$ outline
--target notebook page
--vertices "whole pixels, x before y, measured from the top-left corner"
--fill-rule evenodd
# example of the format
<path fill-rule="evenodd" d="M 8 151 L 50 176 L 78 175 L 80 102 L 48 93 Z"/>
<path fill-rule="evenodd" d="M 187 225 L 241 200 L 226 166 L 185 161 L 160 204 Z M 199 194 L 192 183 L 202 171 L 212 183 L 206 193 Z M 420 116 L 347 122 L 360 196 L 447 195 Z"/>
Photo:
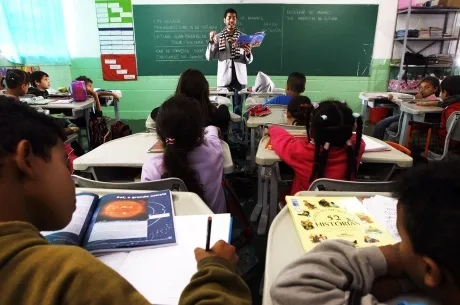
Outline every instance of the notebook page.
<path fill-rule="evenodd" d="M 213 217 L 211 236 L 211 245 L 221 239 L 228 242 L 231 229 L 231 221 L 230 214 L 216 214 L 216 215 L 175 216 L 175 224 L 177 245 L 167 247 L 134 251 L 130 252 L 119 272 L 127 280 L 152 304 L 178 304 L 181 293 L 197 270 L 194 249 L 197 247 L 205 248 L 207 229 L 207 220 L 208 216 Z"/>
<path fill-rule="evenodd" d="M 390 234 L 396 242 L 400 242 L 401 238 L 397 230 L 396 224 L 397 216 L 397 201 L 396 199 L 378 195 L 370 198 L 363 199 L 363 204 L 369 212 L 379 224 L 383 226 Z"/>
<path fill-rule="evenodd" d="M 382 144 L 376 141 L 375 141 L 369 137 L 368 137 L 364 135 L 363 136 L 362 138 L 366 145 L 365 150 L 366 152 L 379 151 L 385 151 L 390 150 L 390 147 L 386 144 Z"/>
<path fill-rule="evenodd" d="M 116 252 L 118 253 L 114 253 L 98 256 L 97 258 L 103 262 L 106 265 L 118 272 L 123 265 L 125 261 L 128 256 L 129 252 Z"/>

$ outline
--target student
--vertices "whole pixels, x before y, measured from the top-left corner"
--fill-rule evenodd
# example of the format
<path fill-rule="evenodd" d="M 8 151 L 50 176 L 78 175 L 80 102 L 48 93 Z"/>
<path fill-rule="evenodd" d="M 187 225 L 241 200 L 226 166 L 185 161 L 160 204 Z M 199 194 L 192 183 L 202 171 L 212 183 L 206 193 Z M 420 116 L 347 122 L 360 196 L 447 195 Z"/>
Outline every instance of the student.
<path fill-rule="evenodd" d="M 458 200 L 460 162 L 456 161 L 430 163 L 416 167 L 406 172 L 396 186 L 395 198 L 398 199 L 397 218 L 397 227 L 402 240 L 400 244 L 381 247 L 355 248 L 353 243 L 336 240 L 321 243 L 302 257 L 293 262 L 284 269 L 272 286 L 271 291 L 272 300 L 274 305 L 285 304 L 382 304 L 390 300 L 393 305 L 406 300 L 407 304 L 442 304 L 449 305 L 460 304 L 460 236 L 458 232 L 460 228 L 460 206 Z M 416 286 L 424 290 L 430 298 L 421 295 L 408 298 L 401 295 L 415 290 Z"/>
<path fill-rule="evenodd" d="M 420 84 L 419 88 L 419 92 L 414 98 L 419 99 L 437 100 L 437 96 L 439 96 L 439 92 L 440 84 L 439 80 L 435 77 L 430 76 L 423 79 Z M 396 133 L 397 132 L 400 118 L 400 113 L 394 115 L 384 119 L 376 124 L 374 131 L 372 136 L 381 140 L 385 139 L 384 138 L 385 134 L 387 128 Z"/>
<path fill-rule="evenodd" d="M 438 132 L 440 139 L 440 146 L 439 148 L 441 151 L 444 146 L 445 139 L 447 135 L 447 128 L 446 124 L 449 117 L 452 113 L 456 111 L 460 111 L 460 76 L 458 75 L 456 76 L 449 76 L 444 79 L 441 84 L 441 97 L 442 101 L 438 101 L 418 102 L 417 105 L 422 106 L 436 106 L 444 108 L 441 114 L 441 123 Z M 449 149 L 453 154 L 458 155 L 460 152 L 460 143 L 452 140 L 450 144 Z"/>
<path fill-rule="evenodd" d="M 345 180 L 350 180 L 354 179 L 362 155 L 364 151 L 365 144 L 362 140 L 362 119 L 358 114 L 356 120 L 352 111 L 343 103 L 337 101 L 329 100 L 308 107 L 306 117 L 306 127 L 308 140 L 292 136 L 284 128 L 277 126 L 271 126 L 268 131 L 271 138 L 272 148 L 282 160 L 294 170 L 295 174 L 293 185 L 291 191 L 293 195 L 300 191 L 308 190 L 311 182 L 319 178 L 327 178 Z M 352 134 L 356 123 L 357 127 L 356 136 Z"/>
<path fill-rule="evenodd" d="M 306 78 L 304 74 L 298 72 L 294 72 L 289 75 L 286 86 L 286 95 L 282 95 L 275 97 L 267 102 L 266 105 L 273 104 L 288 105 L 291 100 L 295 97 L 301 95 L 305 90 L 306 82 Z"/>
<path fill-rule="evenodd" d="M 308 97 L 304 96 L 297 96 L 292 99 L 287 108 L 286 113 L 287 121 L 289 125 L 293 125 L 306 126 L 307 119 L 306 114 L 307 107 L 311 107 L 311 101 Z"/>
<path fill-rule="evenodd" d="M 29 88 L 27 94 L 31 94 L 36 96 L 40 96 L 46 99 L 48 98 L 49 94 L 47 90 L 48 89 L 50 88 L 50 84 L 49 75 L 46 73 L 42 71 L 35 71 L 30 74 L 30 82 L 32 86 L 30 87 Z"/>
<path fill-rule="evenodd" d="M 213 126 L 209 126 L 204 129 L 204 122 L 201 108 L 196 101 L 183 95 L 176 95 L 163 103 L 157 115 L 156 126 L 157 134 L 164 147 L 164 154 L 155 154 L 143 164 L 141 181 L 152 181 L 164 178 L 173 177 L 182 179 L 190 192 L 194 192 L 203 199 L 214 213 L 226 213 L 226 204 L 222 186 L 223 164 L 223 152 L 219 137 L 219 129 Z"/>
<path fill-rule="evenodd" d="M 0 74 L 0 94 L 3 94 L 3 90 L 5 90 L 5 78 L 4 76 Z"/>
<path fill-rule="evenodd" d="M 275 89 L 275 85 L 269 76 L 262 72 L 258 72 L 257 77 L 256 75 L 255 85 L 252 87 L 248 87 L 248 92 L 260 93 L 271 92 Z"/>
<path fill-rule="evenodd" d="M 102 109 L 99 98 L 98 94 L 95 91 L 93 87 L 93 81 L 89 78 L 85 76 L 80 76 L 75 79 L 77 81 L 84 81 L 86 86 L 87 94 L 92 96 L 94 98 L 96 105 L 96 115 L 98 116 L 102 116 Z"/>
<path fill-rule="evenodd" d="M 0 134 L 8 134 L 8 137 L 0 137 L 0 239 L 0 304 L 47 304 L 51 305 L 66 304 L 151 304 L 116 272 L 104 264 L 84 249 L 73 246 L 50 245 L 39 232 L 63 229 L 69 222 L 75 209 L 75 188 L 67 166 L 67 156 L 63 143 L 66 138 L 59 126 L 50 118 L 21 103 L 17 103 L 14 98 L 0 96 Z M 202 304 L 240 304 L 249 305 L 251 301 L 250 291 L 242 279 L 234 272 L 237 259 L 234 248 L 220 240 L 208 253 L 202 249 L 196 249 L 195 254 L 198 265 L 198 271 L 183 292 L 179 303 L 183 305 Z"/>
<path fill-rule="evenodd" d="M 27 94 L 27 90 L 29 85 L 29 75 L 25 71 L 18 69 L 9 69 L 6 74 L 5 81 L 7 86 L 6 95 L 11 96 L 18 98 Z"/>

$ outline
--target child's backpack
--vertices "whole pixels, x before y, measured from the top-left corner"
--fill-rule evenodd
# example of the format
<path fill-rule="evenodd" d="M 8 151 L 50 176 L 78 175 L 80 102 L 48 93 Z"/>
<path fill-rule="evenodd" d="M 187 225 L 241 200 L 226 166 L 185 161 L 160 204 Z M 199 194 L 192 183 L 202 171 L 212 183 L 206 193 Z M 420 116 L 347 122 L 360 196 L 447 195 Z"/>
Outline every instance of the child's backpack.
<path fill-rule="evenodd" d="M 110 140 L 111 140 L 111 132 L 108 130 L 106 122 L 104 118 L 103 117 L 92 114 L 90 118 L 88 129 L 88 130 L 90 137 L 89 145 L 91 149 L 97 148 L 99 146 Z"/>
<path fill-rule="evenodd" d="M 120 121 L 117 121 L 112 125 L 110 129 L 111 131 L 111 137 L 112 139 L 116 139 L 124 137 L 132 134 L 133 133 L 131 129 L 130 130 L 130 126 Z"/>
<path fill-rule="evenodd" d="M 271 111 L 267 106 L 263 105 L 256 105 L 247 110 L 247 113 L 251 116 L 261 117 L 264 116 L 271 114 Z"/>

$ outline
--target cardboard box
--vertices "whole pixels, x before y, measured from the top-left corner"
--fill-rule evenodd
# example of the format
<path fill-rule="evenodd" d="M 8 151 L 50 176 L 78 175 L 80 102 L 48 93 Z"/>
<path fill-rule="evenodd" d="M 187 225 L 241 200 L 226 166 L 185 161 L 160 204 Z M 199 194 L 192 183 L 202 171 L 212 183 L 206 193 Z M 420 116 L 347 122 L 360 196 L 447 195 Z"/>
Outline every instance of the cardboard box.
<path fill-rule="evenodd" d="M 460 8 L 460 0 L 439 0 L 438 6 L 448 7 L 453 7 Z"/>

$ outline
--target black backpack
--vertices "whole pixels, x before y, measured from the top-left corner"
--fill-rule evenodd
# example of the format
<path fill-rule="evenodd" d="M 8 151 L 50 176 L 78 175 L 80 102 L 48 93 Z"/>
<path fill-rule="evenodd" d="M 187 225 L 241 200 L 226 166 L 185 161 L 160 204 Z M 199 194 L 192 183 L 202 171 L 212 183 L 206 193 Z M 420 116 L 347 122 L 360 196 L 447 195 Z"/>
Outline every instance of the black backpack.
<path fill-rule="evenodd" d="M 110 140 L 111 138 L 110 132 L 107 127 L 106 121 L 103 117 L 92 114 L 89 121 L 89 126 L 88 126 L 90 138 L 89 145 L 91 149 L 97 148 L 97 147 Z"/>
<path fill-rule="evenodd" d="M 110 129 L 111 131 L 111 139 L 116 139 L 124 137 L 132 134 L 132 129 L 131 131 L 130 126 L 120 121 L 117 121 L 112 125 Z"/>

